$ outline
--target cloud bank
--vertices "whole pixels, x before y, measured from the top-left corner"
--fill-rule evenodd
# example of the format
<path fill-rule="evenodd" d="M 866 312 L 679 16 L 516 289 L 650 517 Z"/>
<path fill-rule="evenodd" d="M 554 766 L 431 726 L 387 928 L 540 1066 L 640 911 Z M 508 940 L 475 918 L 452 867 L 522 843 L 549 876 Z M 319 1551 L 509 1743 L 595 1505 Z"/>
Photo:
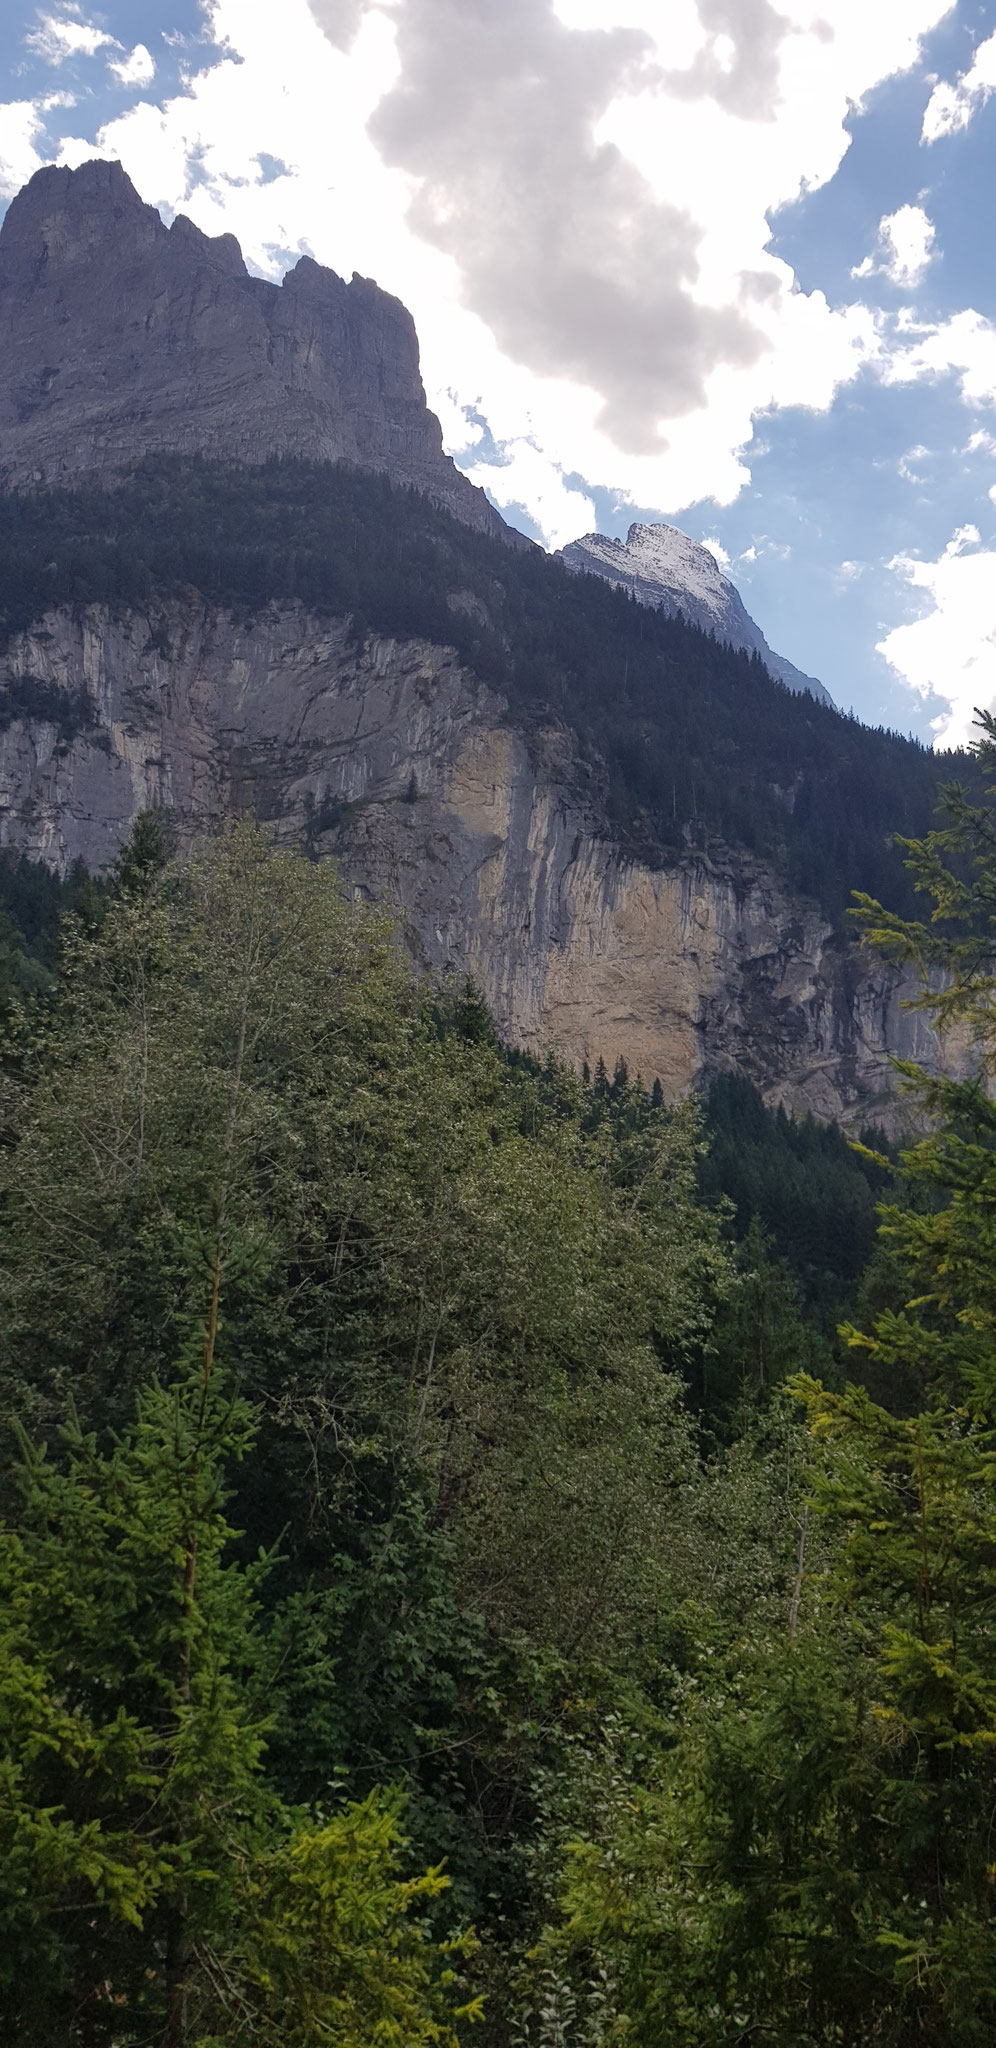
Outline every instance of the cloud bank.
<path fill-rule="evenodd" d="M 665 444 L 667 423 L 705 406 L 708 376 L 721 365 L 751 365 L 765 345 L 745 299 L 716 307 L 696 298 L 700 228 L 687 210 L 658 197 L 616 143 L 597 138 L 598 121 L 619 94 L 633 95 L 656 70 L 650 38 L 635 31 L 568 30 L 545 0 L 406 0 L 395 12 L 399 78 L 372 118 L 371 135 L 385 160 L 417 181 L 407 218 L 415 234 L 455 260 L 463 302 L 487 324 L 502 353 L 539 377 L 568 378 L 598 395 L 594 426 L 621 452 L 637 455 Z"/>
<path fill-rule="evenodd" d="M 13 101 L 0 106 L 0 201 L 5 201 L 14 195 L 40 165 L 42 160 L 36 146 L 44 125 L 44 116 L 37 103 L 30 101 Z"/>
<path fill-rule="evenodd" d="M 938 745 L 945 747 L 965 746 L 974 737 L 973 724 L 976 707 L 990 708 L 996 701 L 996 553 L 980 546 L 980 533 L 974 525 L 957 530 L 939 558 L 931 562 L 900 555 L 890 565 L 908 584 L 926 593 L 932 607 L 922 617 L 894 629 L 878 645 L 878 650 L 912 690 L 923 698 L 938 697 L 949 707 L 932 722 Z"/>

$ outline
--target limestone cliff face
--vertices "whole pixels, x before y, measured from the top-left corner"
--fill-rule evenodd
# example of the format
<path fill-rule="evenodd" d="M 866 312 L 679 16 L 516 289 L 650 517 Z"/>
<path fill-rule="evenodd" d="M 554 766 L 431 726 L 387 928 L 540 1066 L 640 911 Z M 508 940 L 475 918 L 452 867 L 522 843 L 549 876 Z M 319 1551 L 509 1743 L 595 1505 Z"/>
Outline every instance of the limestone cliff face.
<path fill-rule="evenodd" d="M 168 229 L 154 208 L 144 204 L 119 164 L 96 160 L 75 170 L 47 166 L 13 199 L 0 230 L 0 482 L 9 487 L 70 484 L 84 476 L 114 476 L 156 451 L 256 464 L 273 455 L 350 462 L 420 488 L 466 524 L 525 546 L 443 452 L 440 426 L 425 402 L 414 323 L 401 303 L 358 275 L 349 284 L 305 256 L 278 286 L 249 275 L 234 236 L 208 238 L 182 215 Z"/>
<path fill-rule="evenodd" d="M 574 762 L 567 734 L 555 727 L 528 740 L 506 721 L 502 701 L 463 670 L 451 652 L 420 642 L 352 641 L 348 626 L 287 605 L 241 619 L 194 598 L 116 617 L 98 608 L 57 612 L 11 642 L 1 663 L 0 840 L 64 868 L 79 855 L 94 870 L 111 861 L 137 812 L 153 802 L 170 805 L 185 836 L 230 810 L 252 809 L 281 839 L 339 855 L 356 891 L 396 908 L 415 960 L 428 967 L 471 970 L 487 995 L 502 1033 L 522 1046 L 613 1065 L 618 1056 L 676 1097 L 712 1072 L 735 1069 L 758 1081 L 770 1101 L 858 1125 L 872 1115 L 894 1121 L 888 1051 L 932 1059 L 938 1050 L 923 1021 L 903 1009 L 900 976 L 834 936 L 814 905 L 787 898 L 770 871 L 745 857 L 718 864 L 699 855 L 657 871 L 626 859 L 601 830 L 600 794 Z"/>

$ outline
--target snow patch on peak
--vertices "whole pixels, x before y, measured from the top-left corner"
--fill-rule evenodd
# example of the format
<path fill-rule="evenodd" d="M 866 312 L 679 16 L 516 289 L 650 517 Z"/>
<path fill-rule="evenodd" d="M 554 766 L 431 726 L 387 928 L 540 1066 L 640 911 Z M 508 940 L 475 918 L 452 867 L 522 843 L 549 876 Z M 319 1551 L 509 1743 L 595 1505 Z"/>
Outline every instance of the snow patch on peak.
<path fill-rule="evenodd" d="M 598 534 L 586 535 L 560 551 L 560 557 L 571 571 L 594 574 L 629 591 L 640 602 L 674 616 L 680 611 L 688 621 L 738 649 L 757 653 L 775 679 L 794 692 L 807 691 L 828 704 L 833 702 L 823 685 L 771 651 L 759 627 L 750 617 L 734 584 L 725 576 L 711 550 L 670 524 L 633 522 L 625 542 Z"/>
<path fill-rule="evenodd" d="M 735 588 L 724 575 L 714 555 L 703 545 L 671 525 L 633 523 L 628 532 L 626 553 L 644 567 L 645 573 L 654 573 L 719 614 L 728 608 L 730 594 Z"/>

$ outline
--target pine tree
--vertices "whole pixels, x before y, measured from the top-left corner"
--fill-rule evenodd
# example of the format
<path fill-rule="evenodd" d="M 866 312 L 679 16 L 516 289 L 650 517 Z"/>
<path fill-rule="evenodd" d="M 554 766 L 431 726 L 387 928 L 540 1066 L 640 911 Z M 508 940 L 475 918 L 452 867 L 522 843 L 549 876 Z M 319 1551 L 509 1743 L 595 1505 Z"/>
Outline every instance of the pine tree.
<path fill-rule="evenodd" d="M 0 2017 L 18 2048 L 108 2048 L 126 2040 L 205 2048 L 308 2048 L 317 2037 L 347 2048 L 375 2038 L 389 2048 L 455 2048 L 455 1968 L 469 1943 L 432 1944 L 417 1911 L 447 1884 L 439 1870 L 405 1880 L 397 1800 L 379 1795 L 315 1821 L 285 1809 L 265 1771 L 266 1734 L 275 1701 L 263 1692 L 257 1597 L 267 1566 L 240 1562 L 225 1511 L 227 1468 L 253 1448 L 254 1418 L 216 1367 L 214 1306 L 206 1327 L 194 1335 L 174 1385 L 143 1390 L 134 1421 L 105 1452 L 70 1421 L 60 1460 L 23 1445 L 19 1526 L 0 1532 Z"/>

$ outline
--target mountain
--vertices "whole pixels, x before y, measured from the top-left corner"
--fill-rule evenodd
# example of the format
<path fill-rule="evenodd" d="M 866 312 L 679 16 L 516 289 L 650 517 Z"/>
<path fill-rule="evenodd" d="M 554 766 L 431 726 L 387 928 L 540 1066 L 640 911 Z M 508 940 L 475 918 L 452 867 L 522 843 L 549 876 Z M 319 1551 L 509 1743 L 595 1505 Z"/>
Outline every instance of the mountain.
<path fill-rule="evenodd" d="M 594 574 L 630 592 L 641 603 L 674 615 L 679 614 L 734 647 L 758 654 L 771 675 L 792 692 L 808 692 L 826 704 L 834 702 L 825 687 L 770 649 L 758 625 L 751 619 L 735 586 L 721 571 L 711 551 L 670 524 L 631 524 L 626 542 L 597 534 L 586 535 L 560 551 L 561 558 L 573 572 Z"/>
<path fill-rule="evenodd" d="M 506 701 L 467 672 L 452 650 L 421 639 L 370 637 L 358 648 L 347 623 L 292 604 L 272 605 L 250 619 L 190 594 L 116 615 L 105 608 L 59 609 L 10 642 L 5 670 L 40 707 L 0 732 L 0 836 L 65 870 L 76 856 L 98 871 L 111 862 L 139 809 L 167 804 L 185 840 L 220 814 L 250 808 L 285 841 L 341 858 L 354 892 L 397 909 L 420 967 L 473 973 L 505 1038 L 541 1056 L 550 1048 L 576 1064 L 620 1058 L 675 1099 L 718 1072 L 740 1072 L 760 1084 L 770 1101 L 854 1125 L 890 1118 L 891 1053 L 936 1058 L 936 1041 L 922 1017 L 901 1007 L 909 986 L 899 973 L 843 944 L 817 904 L 794 896 L 769 863 L 736 850 L 688 851 L 663 866 L 622 854 L 606 831 L 602 791 L 556 723 L 527 735 L 509 720 Z M 22 816 L 9 832 L 11 795 Z"/>
<path fill-rule="evenodd" d="M 11 488 L 125 473 L 155 450 L 253 464 L 277 455 L 350 462 L 420 489 L 472 528 L 527 545 L 443 453 L 440 425 L 425 403 L 414 324 L 407 309 L 369 280 L 355 275 L 350 283 L 304 256 L 278 286 L 249 274 L 234 236 L 207 237 L 181 214 L 168 229 L 154 207 L 144 204 L 120 164 L 96 159 L 75 170 L 47 166 L 13 199 L 0 229 L 0 479 Z"/>
<path fill-rule="evenodd" d="M 855 1125 L 895 1119 L 890 1052 L 936 1057 L 924 1020 L 902 1008 L 908 982 L 854 944 L 841 913 L 855 885 L 907 910 L 909 884 L 889 833 L 925 828 L 941 771 L 929 752 L 778 687 L 758 661 L 591 578 L 577 578 L 538 551 L 517 554 L 382 479 L 334 466 L 284 463 L 247 470 L 176 459 L 149 465 L 115 488 L 0 497 L 0 841 L 66 872 L 75 859 L 106 869 L 142 808 L 166 805 L 183 844 L 226 812 L 251 810 L 282 840 L 340 860 L 351 888 L 396 910 L 413 958 L 423 968 L 473 973 L 510 1043 L 613 1069 L 618 1058 L 676 1095 L 724 1071 L 747 1075 L 772 1101 Z"/>
<path fill-rule="evenodd" d="M 281 840 L 339 860 L 350 888 L 393 907 L 417 965 L 474 974 L 510 1043 L 612 1068 L 619 1059 L 676 1095 L 726 1071 L 747 1075 L 773 1101 L 857 1125 L 896 1114 L 889 1054 L 935 1055 L 923 1020 L 902 1010 L 906 982 L 855 944 L 843 912 L 859 886 L 906 912 L 915 906 L 892 836 L 928 827 L 942 771 L 925 748 L 845 719 L 810 692 L 787 692 L 771 679 L 763 646 L 731 646 L 700 561 L 698 622 L 688 600 L 636 607 L 616 576 L 581 575 L 513 535 L 442 454 L 438 425 L 425 406 L 408 312 L 364 279 L 347 284 L 305 259 L 279 287 L 248 276 L 230 237 L 211 242 L 182 220 L 167 229 L 114 164 L 39 173 L 12 204 L 0 236 L 0 844 L 64 871 L 79 857 L 95 872 L 112 862 L 143 807 L 166 805 L 183 846 L 227 812 L 250 810 Z"/>

